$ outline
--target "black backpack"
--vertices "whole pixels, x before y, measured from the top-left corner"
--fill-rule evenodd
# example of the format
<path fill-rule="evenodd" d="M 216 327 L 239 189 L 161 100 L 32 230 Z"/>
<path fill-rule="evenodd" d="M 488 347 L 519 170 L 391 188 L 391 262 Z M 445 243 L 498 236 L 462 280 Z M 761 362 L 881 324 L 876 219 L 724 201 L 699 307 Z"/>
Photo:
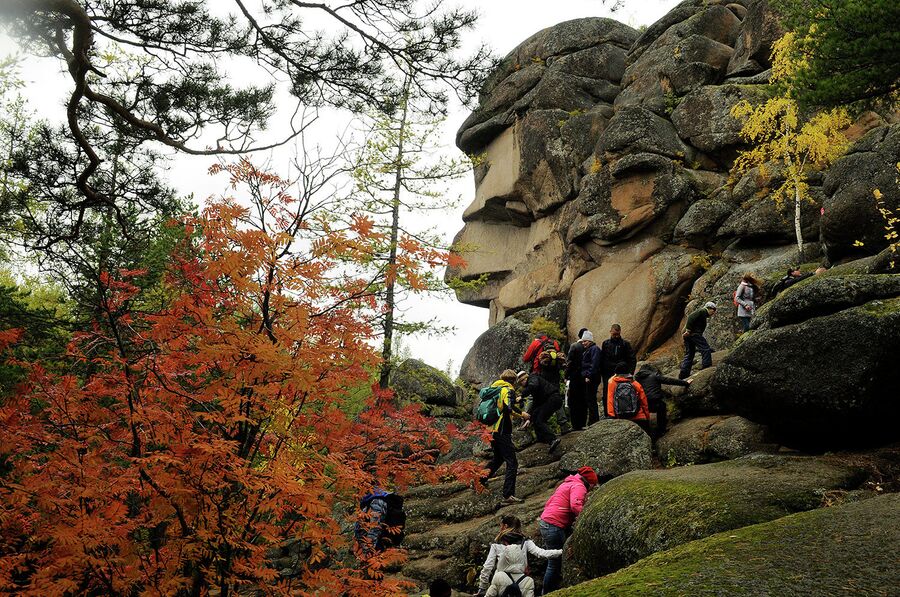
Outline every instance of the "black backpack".
<path fill-rule="evenodd" d="M 522 597 L 522 593 L 519 584 L 527 575 L 523 574 L 517 580 L 513 579 L 512 575 L 507 572 L 503 572 L 508 576 L 512 583 L 505 588 L 501 594 L 500 592 L 500 597 Z"/>
<path fill-rule="evenodd" d="M 376 548 L 381 549 L 399 546 L 405 535 L 406 514 L 403 507 L 404 500 L 402 496 L 394 493 L 389 493 L 385 495 L 375 494 L 368 494 L 361 501 L 361 509 L 365 512 L 369 511 L 371 502 L 378 498 L 385 501 L 386 509 L 382 525 L 383 531 Z M 356 534 L 358 538 L 362 536 L 361 530 L 357 524 Z"/>
<path fill-rule="evenodd" d="M 639 410 L 639 400 L 637 391 L 632 382 L 624 380 L 618 382 L 614 391 L 613 404 L 613 413 L 616 418 L 630 418 L 636 415 Z"/>

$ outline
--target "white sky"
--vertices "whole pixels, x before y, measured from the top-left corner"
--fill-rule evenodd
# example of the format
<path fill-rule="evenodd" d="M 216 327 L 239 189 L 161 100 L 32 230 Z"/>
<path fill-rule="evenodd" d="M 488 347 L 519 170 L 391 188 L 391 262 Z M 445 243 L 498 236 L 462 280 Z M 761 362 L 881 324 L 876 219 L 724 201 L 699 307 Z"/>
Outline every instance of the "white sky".
<path fill-rule="evenodd" d="M 625 6 L 613 14 L 600 0 L 457 0 L 456 4 L 478 10 L 480 18 L 477 28 L 467 41 L 473 46 L 482 40 L 490 45 L 495 53 L 502 57 L 535 32 L 566 20 L 588 16 L 609 16 L 634 27 L 651 24 L 677 4 L 679 0 L 626 0 Z M 408 305 L 408 317 L 419 321 L 437 317 L 440 324 L 456 327 L 454 332 L 438 337 L 416 336 L 402 339 L 411 355 L 441 369 L 446 369 L 449 362 L 454 376 L 474 340 L 487 328 L 488 310 L 436 297 L 416 297 Z M 42 117 L 61 122 L 65 116 L 63 102 L 70 90 L 70 80 L 58 74 L 61 66 L 58 62 L 30 60 L 21 73 L 27 84 L 26 92 L 31 107 Z M 171 167 L 165 178 L 183 195 L 193 194 L 197 201 L 225 192 L 225 180 L 204 175 L 214 158 L 179 155 L 173 155 Z M 460 197 L 459 206 L 451 212 L 427 215 L 423 224 L 434 227 L 449 240 L 462 226 L 461 214 L 474 196 L 474 186 L 470 176 L 448 188 L 449 196 Z M 454 144 L 455 132 L 469 112 L 460 106 L 453 106 L 444 133 L 444 146 L 449 155 L 455 156 L 459 153 Z M 341 117 L 330 115 L 317 130 L 326 146 L 346 124 Z M 280 163 L 287 164 L 293 148 L 271 155 L 272 167 L 277 173 Z M 0 36 L 0 57 L 15 53 L 15 46 L 7 39 Z M 279 125 L 273 121 L 271 129 L 277 133 Z M 244 75 L 243 69 L 237 68 L 236 75 Z"/>

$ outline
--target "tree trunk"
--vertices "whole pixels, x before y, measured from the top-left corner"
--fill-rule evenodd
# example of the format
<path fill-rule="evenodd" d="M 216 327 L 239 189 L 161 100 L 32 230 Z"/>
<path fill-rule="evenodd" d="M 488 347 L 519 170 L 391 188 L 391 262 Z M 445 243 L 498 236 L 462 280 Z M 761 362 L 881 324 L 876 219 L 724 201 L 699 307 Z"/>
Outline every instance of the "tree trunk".
<path fill-rule="evenodd" d="M 408 76 L 404 84 L 404 91 L 401 115 L 398 125 L 397 149 L 394 167 L 395 177 L 392 200 L 392 214 L 389 254 L 386 277 L 385 316 L 383 326 L 384 336 L 382 354 L 382 365 L 379 380 L 379 387 L 385 390 L 388 386 L 392 365 L 392 343 L 394 327 L 396 263 L 399 225 L 400 197 L 404 174 L 404 143 L 407 126 L 409 94 L 411 81 Z"/>
<path fill-rule="evenodd" d="M 798 252 L 798 264 L 803 262 L 803 241 L 801 221 L 801 197 L 799 189 L 799 185 L 795 183 L 795 204 L 794 223 Z"/>

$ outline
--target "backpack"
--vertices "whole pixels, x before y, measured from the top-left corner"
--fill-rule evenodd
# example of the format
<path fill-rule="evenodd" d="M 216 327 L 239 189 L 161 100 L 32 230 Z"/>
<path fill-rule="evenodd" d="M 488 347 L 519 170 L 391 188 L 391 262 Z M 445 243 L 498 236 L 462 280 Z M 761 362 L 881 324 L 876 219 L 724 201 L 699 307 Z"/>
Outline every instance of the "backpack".
<path fill-rule="evenodd" d="M 560 351 L 557 343 L 548 337 L 543 340 L 537 355 L 538 364 L 541 369 L 551 369 L 558 370 L 565 366 L 565 355 Z"/>
<path fill-rule="evenodd" d="M 735 306 L 739 306 L 739 304 L 737 298 L 737 294 L 738 290 L 736 289 L 733 294 L 733 303 Z"/>
<path fill-rule="evenodd" d="M 501 394 L 502 386 L 492 386 L 483 388 L 479 392 L 479 397 L 480 401 L 475 413 L 476 420 L 484 425 L 493 426 L 500 418 L 499 402 Z"/>
<path fill-rule="evenodd" d="M 383 493 L 369 493 L 361 499 L 360 504 L 362 512 L 369 512 L 371 503 L 376 499 L 383 499 L 386 504 L 386 510 L 381 524 L 383 531 L 376 547 L 380 549 L 399 546 L 405 536 L 406 513 L 403 507 L 404 498 L 396 493 Z M 361 529 L 357 523 L 356 533 L 359 538 L 362 534 Z"/>
<path fill-rule="evenodd" d="M 618 418 L 629 418 L 635 416 L 639 410 L 639 401 L 638 394 L 636 389 L 631 381 L 618 381 L 614 392 L 613 403 L 614 416 Z"/>
<path fill-rule="evenodd" d="M 509 585 L 500 593 L 500 597 L 522 597 L 522 592 L 519 583 L 524 579 L 526 575 L 522 574 L 517 580 L 513 579 L 512 575 L 504 571 L 504 575 L 505 573 L 513 583 Z"/>

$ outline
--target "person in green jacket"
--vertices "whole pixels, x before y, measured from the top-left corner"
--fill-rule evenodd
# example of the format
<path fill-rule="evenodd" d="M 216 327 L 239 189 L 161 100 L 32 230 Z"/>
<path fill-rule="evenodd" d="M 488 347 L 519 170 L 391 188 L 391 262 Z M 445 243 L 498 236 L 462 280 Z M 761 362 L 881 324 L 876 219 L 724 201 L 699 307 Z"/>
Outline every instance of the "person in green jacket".
<path fill-rule="evenodd" d="M 701 355 L 701 370 L 712 366 L 712 351 L 707 341 L 703 335 L 710 317 L 715 315 L 717 308 L 715 302 L 709 301 L 702 308 L 695 311 L 688 316 L 683 336 L 685 355 L 680 368 L 679 379 L 687 379 L 690 375 L 695 354 L 698 350 Z"/>

